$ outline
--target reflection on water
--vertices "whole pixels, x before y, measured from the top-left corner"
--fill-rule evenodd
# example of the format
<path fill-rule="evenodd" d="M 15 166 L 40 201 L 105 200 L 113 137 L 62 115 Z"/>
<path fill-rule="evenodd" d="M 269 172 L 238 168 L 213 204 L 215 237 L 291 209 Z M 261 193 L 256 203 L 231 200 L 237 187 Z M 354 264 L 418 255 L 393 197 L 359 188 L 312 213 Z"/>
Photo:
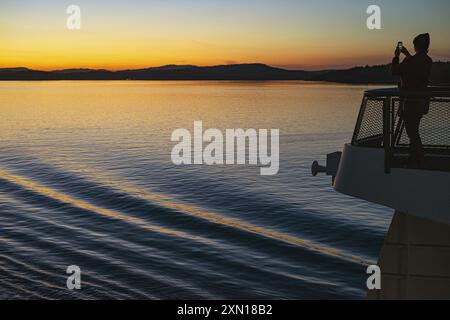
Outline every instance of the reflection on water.
<path fill-rule="evenodd" d="M 284 298 L 361 298 L 365 296 L 366 265 L 375 261 L 391 216 L 388 210 L 332 192 L 329 177 L 311 178 L 309 171 L 310 162 L 340 148 L 351 137 L 362 93 L 367 87 L 297 82 L 83 82 L 0 82 L 0 89 L 0 298 Z M 175 128 L 191 128 L 195 120 L 202 120 L 205 128 L 280 128 L 280 173 L 275 176 L 261 176 L 255 166 L 174 166 L 170 160 L 170 135 Z M 82 290 L 73 293 L 66 289 L 66 267 L 77 264 L 82 269 Z"/>

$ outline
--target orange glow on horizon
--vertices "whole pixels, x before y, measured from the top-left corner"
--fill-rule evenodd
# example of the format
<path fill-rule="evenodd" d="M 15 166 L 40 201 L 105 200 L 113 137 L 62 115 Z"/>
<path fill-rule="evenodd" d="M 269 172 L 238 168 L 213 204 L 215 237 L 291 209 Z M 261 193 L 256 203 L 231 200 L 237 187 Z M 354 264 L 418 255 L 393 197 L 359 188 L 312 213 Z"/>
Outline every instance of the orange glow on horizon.
<path fill-rule="evenodd" d="M 353 6 L 361 15 L 356 19 L 353 12 L 346 7 L 324 10 L 325 5 L 318 3 L 307 7 L 298 2 L 287 2 L 283 5 L 265 4 L 256 7 L 231 1 L 215 4 L 218 8 L 183 2 L 151 4 L 139 1 L 139 6 L 133 8 L 117 3 L 108 9 L 93 1 L 78 0 L 82 10 L 82 30 L 68 30 L 66 26 L 66 15 L 64 5 L 47 0 L 27 4 L 11 1 L 0 4 L 0 67 L 24 67 L 40 70 L 79 68 L 118 70 L 154 67 L 171 64 L 204 66 L 243 63 L 259 63 L 291 69 L 310 69 L 343 68 L 358 65 L 388 64 L 399 39 L 410 49 L 413 37 L 425 29 L 432 34 L 433 47 L 430 54 L 437 60 L 450 60 L 449 36 L 445 23 L 434 17 L 445 12 L 437 7 L 433 13 L 433 20 L 427 18 L 413 26 L 405 24 L 396 26 L 386 18 L 381 31 L 368 31 L 365 25 L 365 7 Z M 399 7 L 400 12 L 405 15 L 419 15 Z"/>

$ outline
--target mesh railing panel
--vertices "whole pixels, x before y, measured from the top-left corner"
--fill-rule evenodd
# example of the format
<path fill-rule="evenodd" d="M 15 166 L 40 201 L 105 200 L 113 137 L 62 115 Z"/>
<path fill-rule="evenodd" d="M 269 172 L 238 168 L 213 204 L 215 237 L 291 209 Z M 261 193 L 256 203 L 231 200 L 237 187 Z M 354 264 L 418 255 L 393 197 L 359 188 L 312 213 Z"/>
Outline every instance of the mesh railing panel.
<path fill-rule="evenodd" d="M 363 101 L 363 104 L 361 112 L 359 125 L 356 132 L 355 131 L 354 141 L 353 141 L 355 145 L 369 146 L 382 146 L 383 138 L 382 140 L 383 132 L 383 105 L 384 101 L 380 99 L 372 98 L 368 98 Z"/>
<path fill-rule="evenodd" d="M 420 135 L 425 148 L 450 148 L 450 99 L 431 99 L 430 101 L 429 112 L 423 116 L 420 126 Z M 394 146 L 404 147 L 409 146 L 409 139 L 406 132 L 403 128 L 398 139 L 394 142 Z M 393 111 L 398 110 L 399 103 L 397 99 L 397 102 L 394 102 L 393 107 L 398 108 Z M 399 119 L 397 116 L 397 120 L 394 128 L 397 128 Z"/>
<path fill-rule="evenodd" d="M 433 148 L 450 149 L 450 98 L 430 98 L 429 109 L 427 114 L 423 116 L 420 126 L 420 134 L 425 148 Z M 353 141 L 354 145 L 374 147 L 383 147 L 383 106 L 384 102 L 383 98 L 366 97 L 364 100 L 358 124 Z M 397 147 L 408 147 L 410 142 L 404 127 L 404 122 L 399 115 L 399 110 L 402 102 L 398 97 L 392 98 L 391 109 L 391 132 L 392 146 Z"/>

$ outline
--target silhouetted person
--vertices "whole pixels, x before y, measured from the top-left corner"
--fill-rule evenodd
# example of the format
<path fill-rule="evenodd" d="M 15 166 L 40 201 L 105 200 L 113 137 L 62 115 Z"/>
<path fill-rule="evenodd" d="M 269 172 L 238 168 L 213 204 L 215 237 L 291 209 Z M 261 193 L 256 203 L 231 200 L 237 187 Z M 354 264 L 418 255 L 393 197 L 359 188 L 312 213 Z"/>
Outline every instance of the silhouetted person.
<path fill-rule="evenodd" d="M 432 66 L 432 60 L 428 55 L 428 51 L 430 43 L 430 35 L 426 33 L 417 36 L 414 40 L 414 48 L 416 53 L 413 57 L 404 46 L 400 51 L 398 46 L 395 52 L 395 56 L 392 62 L 392 74 L 401 77 L 400 89 L 410 92 L 416 91 L 421 92 L 425 91 L 428 87 Z M 410 152 L 409 167 L 420 167 L 422 161 L 424 157 L 424 152 L 422 142 L 419 131 L 420 123 L 423 116 L 428 113 L 429 103 L 429 99 L 425 98 L 415 98 L 412 96 L 401 99 L 400 110 L 400 116 L 404 121 L 407 134 L 410 140 Z M 405 54 L 405 58 L 400 64 L 400 53 Z"/>

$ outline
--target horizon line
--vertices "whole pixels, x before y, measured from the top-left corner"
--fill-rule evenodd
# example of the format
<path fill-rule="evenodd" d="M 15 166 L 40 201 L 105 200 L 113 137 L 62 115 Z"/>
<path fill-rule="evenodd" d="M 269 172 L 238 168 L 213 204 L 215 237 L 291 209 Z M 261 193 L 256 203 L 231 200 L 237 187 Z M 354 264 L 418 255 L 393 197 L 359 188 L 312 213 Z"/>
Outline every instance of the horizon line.
<path fill-rule="evenodd" d="M 265 66 L 270 68 L 279 69 L 287 71 L 298 72 L 316 72 L 331 71 L 348 70 L 356 68 L 375 67 L 384 66 L 391 64 L 390 62 L 382 64 L 374 64 L 358 65 L 348 66 L 340 68 L 339 67 L 335 68 L 332 67 L 328 68 L 308 70 L 309 69 L 288 69 L 284 67 L 258 62 L 247 62 L 245 63 L 233 63 L 227 64 L 205 65 L 183 64 L 168 64 L 153 66 L 129 68 L 113 69 L 102 68 L 92 67 L 71 67 L 55 69 L 36 69 L 24 66 L 6 67 L 0 66 L 0 70 L 4 70 L 25 69 L 30 71 L 47 72 L 59 72 L 71 70 L 101 71 L 116 72 L 142 70 L 155 69 L 167 67 L 186 67 L 186 69 L 191 68 L 206 68 L 211 67 L 234 66 L 257 65 Z M 437 60 L 432 63 L 450 63 L 450 60 L 445 61 L 443 60 Z"/>

